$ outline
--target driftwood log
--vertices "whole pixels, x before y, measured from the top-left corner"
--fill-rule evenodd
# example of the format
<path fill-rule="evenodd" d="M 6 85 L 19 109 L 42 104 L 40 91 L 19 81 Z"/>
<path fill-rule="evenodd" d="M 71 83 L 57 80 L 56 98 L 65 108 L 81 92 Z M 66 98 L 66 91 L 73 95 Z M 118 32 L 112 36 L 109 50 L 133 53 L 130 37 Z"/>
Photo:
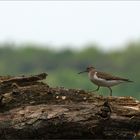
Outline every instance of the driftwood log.
<path fill-rule="evenodd" d="M 47 84 L 40 81 L 46 78 L 47 74 L 43 73 L 38 75 L 26 77 L 27 76 L 15 77 L 0 77 L 0 97 L 0 139 L 53 139 L 117 139 L 115 140 L 124 139 L 131 140 L 135 138 L 139 139 L 138 135 L 140 131 L 140 102 L 132 97 L 104 97 L 94 93 L 90 93 L 86 91 L 77 89 L 66 89 L 62 87 L 57 87 L 53 88 L 48 86 Z"/>

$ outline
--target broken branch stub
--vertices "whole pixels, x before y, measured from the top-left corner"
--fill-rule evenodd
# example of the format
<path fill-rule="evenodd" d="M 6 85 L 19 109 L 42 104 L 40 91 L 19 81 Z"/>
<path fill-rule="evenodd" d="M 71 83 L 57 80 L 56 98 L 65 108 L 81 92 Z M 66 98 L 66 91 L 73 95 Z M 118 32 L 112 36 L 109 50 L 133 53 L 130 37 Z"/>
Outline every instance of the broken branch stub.
<path fill-rule="evenodd" d="M 14 83 L 19 83 L 26 82 L 30 82 L 42 80 L 46 78 L 47 74 L 46 73 L 42 73 L 38 75 L 29 76 L 25 77 L 26 76 L 13 77 L 5 80 L 1 80 L 1 84 Z"/>
<path fill-rule="evenodd" d="M 18 87 L 22 86 L 26 86 L 38 84 L 40 83 L 40 84 L 42 83 L 38 81 L 45 79 L 48 74 L 44 73 L 41 73 L 41 74 L 30 76 L 20 76 L 14 77 L 8 76 L 4 78 L 5 77 L 1 77 L 0 82 L 1 80 L 0 85 L 0 94 L 3 94 L 10 91 L 10 89 L 11 91 L 13 87 L 18 86 L 16 87 L 20 86 Z"/>

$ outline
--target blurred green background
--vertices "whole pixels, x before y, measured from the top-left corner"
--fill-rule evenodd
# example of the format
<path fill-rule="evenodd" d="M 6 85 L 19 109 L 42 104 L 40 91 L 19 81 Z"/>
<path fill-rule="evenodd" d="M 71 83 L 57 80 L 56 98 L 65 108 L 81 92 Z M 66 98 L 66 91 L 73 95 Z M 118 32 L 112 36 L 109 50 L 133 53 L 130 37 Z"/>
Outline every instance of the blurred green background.
<path fill-rule="evenodd" d="M 66 88 L 72 88 L 88 90 L 93 90 L 97 87 L 91 83 L 88 78 L 86 73 L 81 75 L 76 74 L 85 69 L 88 65 L 92 65 L 98 69 L 98 70 L 107 72 L 113 74 L 117 76 L 128 78 L 135 82 L 133 83 L 122 84 L 118 86 L 112 87 L 114 96 L 132 96 L 140 100 L 140 78 L 139 80 L 140 72 L 140 42 L 133 42 L 135 43 L 130 43 L 126 46 L 121 49 L 110 51 L 104 51 L 100 49 L 97 45 L 87 45 L 84 49 L 76 50 L 66 48 L 58 51 L 53 49 L 49 49 L 45 45 L 44 49 L 42 46 L 30 44 L 22 45 L 18 45 L 5 43 L 0 45 L 0 75 L 22 75 L 37 74 L 43 72 L 49 73 L 47 78 L 45 82 L 49 84 L 49 85 L 53 87 L 58 86 L 62 86 Z M 107 96 L 110 91 L 106 88 L 101 88 L 98 93 L 102 95 Z"/>
<path fill-rule="evenodd" d="M 139 64 L 140 58 L 140 22 L 139 18 L 140 8 L 140 3 L 135 1 L 131 2 L 124 2 L 118 1 L 114 2 L 110 1 L 103 2 L 93 1 L 73 1 L 65 2 L 67 1 L 51 2 L 47 1 L 29 2 L 22 1 L 6 2 L 1 1 L 0 4 L 0 20 L 1 18 L 0 27 L 0 75 L 24 75 L 37 74 L 43 72 L 49 73 L 45 82 L 53 87 L 58 86 L 62 86 L 66 88 L 73 88 L 89 90 L 93 90 L 97 87 L 90 82 L 86 73 L 79 75 L 77 73 L 85 69 L 88 65 L 92 65 L 101 71 L 104 71 L 121 77 L 128 78 L 135 83 L 127 83 L 112 87 L 114 96 L 132 96 L 140 100 L 140 89 L 139 85 L 140 81 L 139 77 L 140 75 L 140 68 Z M 106 88 L 101 88 L 98 93 L 105 96 L 109 95 L 109 90 Z"/>

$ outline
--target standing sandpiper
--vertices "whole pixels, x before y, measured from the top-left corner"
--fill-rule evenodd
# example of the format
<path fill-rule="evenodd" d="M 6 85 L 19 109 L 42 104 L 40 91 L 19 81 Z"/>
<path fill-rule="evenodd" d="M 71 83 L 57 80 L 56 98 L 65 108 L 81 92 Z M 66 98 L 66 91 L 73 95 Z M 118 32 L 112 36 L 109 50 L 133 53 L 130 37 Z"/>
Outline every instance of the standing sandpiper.
<path fill-rule="evenodd" d="M 85 69 L 87 70 L 77 73 L 80 74 L 86 72 L 88 72 L 88 76 L 91 81 L 92 82 L 98 86 L 96 90 L 93 91 L 98 91 L 101 86 L 104 87 L 105 87 L 109 88 L 110 92 L 110 96 L 112 96 L 112 91 L 111 87 L 117 85 L 121 83 L 128 82 L 134 82 L 129 80 L 129 79 L 122 78 L 108 74 L 108 73 L 101 72 L 96 70 L 94 67 L 90 66 Z"/>

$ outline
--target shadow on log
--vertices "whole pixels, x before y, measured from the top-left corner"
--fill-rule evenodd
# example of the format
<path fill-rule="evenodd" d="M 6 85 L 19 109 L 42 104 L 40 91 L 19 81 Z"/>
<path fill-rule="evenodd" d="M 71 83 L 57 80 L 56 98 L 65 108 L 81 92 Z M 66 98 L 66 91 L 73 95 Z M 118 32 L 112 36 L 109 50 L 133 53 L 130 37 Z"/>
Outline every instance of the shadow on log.
<path fill-rule="evenodd" d="M 100 96 L 94 93 L 88 93 L 87 91 L 76 89 L 66 89 L 62 87 L 58 87 L 54 88 L 48 86 L 47 84 L 40 81 L 46 78 L 47 74 L 42 74 L 27 77 L 23 76 L 19 77 L 15 77 L 1 78 L 1 83 L 0 88 L 1 92 L 0 105 L 0 139 L 115 139 L 117 140 L 122 139 L 133 140 L 140 131 L 140 102 L 135 99 L 131 97 L 106 97 Z"/>

